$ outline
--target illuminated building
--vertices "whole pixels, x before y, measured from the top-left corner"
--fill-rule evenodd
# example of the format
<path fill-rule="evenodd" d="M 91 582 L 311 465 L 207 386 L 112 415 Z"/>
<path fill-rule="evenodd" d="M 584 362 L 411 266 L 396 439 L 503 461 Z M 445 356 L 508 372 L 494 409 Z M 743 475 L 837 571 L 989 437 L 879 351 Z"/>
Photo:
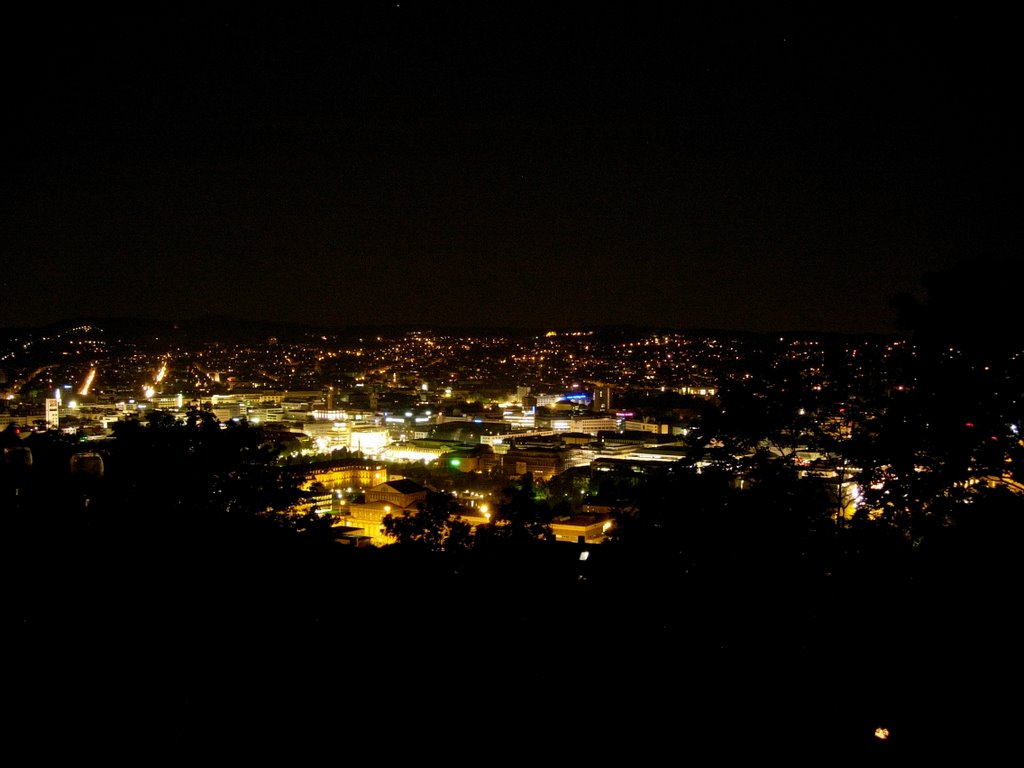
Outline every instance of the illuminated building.
<path fill-rule="evenodd" d="M 45 414 L 34 409 L 26 408 L 20 408 L 15 412 L 0 412 L 0 430 L 7 428 L 8 426 L 23 427 L 31 427 L 34 421 L 42 419 Z"/>
<path fill-rule="evenodd" d="M 538 407 L 548 407 L 553 406 L 560 401 L 564 397 L 561 395 L 555 395 L 547 394 L 539 395 L 541 394 L 535 396 L 535 405 Z"/>
<path fill-rule="evenodd" d="M 547 447 L 517 448 L 513 446 L 506 454 L 500 456 L 500 465 L 502 473 L 508 477 L 519 477 L 530 472 L 535 478 L 549 480 L 554 476 L 575 465 L 573 459 L 581 455 L 579 449 L 560 447 Z"/>
<path fill-rule="evenodd" d="M 215 417 L 221 422 L 226 422 L 235 419 L 239 419 L 247 415 L 243 404 L 236 402 L 231 403 L 224 403 L 218 406 L 214 406 L 212 410 Z"/>
<path fill-rule="evenodd" d="M 589 544 L 597 544 L 603 542 L 612 524 L 610 514 L 602 515 L 577 515 L 553 521 L 550 526 L 557 541 L 579 542 Z"/>
<path fill-rule="evenodd" d="M 415 510 L 418 503 L 426 499 L 427 491 L 424 487 L 410 480 L 403 479 L 390 481 L 377 485 L 365 492 L 365 502 L 349 504 L 346 509 L 347 514 L 341 518 L 343 525 L 348 528 L 359 528 L 365 536 L 369 536 L 372 544 L 381 546 L 394 541 L 384 533 L 383 520 L 387 515 L 399 515 L 406 511 Z"/>
<path fill-rule="evenodd" d="M 302 479 L 299 488 L 306 491 L 315 483 L 319 483 L 331 490 L 350 489 L 360 490 L 375 486 L 387 481 L 387 470 L 385 466 L 377 464 L 370 464 L 349 460 L 338 462 L 327 462 L 301 467 Z"/>
<path fill-rule="evenodd" d="M 690 449 L 682 444 L 663 444 L 661 445 L 640 447 L 630 454 L 631 458 L 643 461 L 651 461 L 674 462 L 686 459 L 688 457 Z"/>
<path fill-rule="evenodd" d="M 619 425 L 618 419 L 611 417 L 601 417 L 597 418 L 589 417 L 583 418 L 575 418 L 570 421 L 570 427 L 569 431 L 596 435 L 603 430 L 616 430 Z"/>
<path fill-rule="evenodd" d="M 575 416 L 570 414 L 560 415 L 544 415 L 537 419 L 537 427 L 546 428 L 559 432 L 575 432 L 591 434 L 596 436 L 600 431 L 616 431 L 619 426 L 619 420 L 614 417 Z"/>
<path fill-rule="evenodd" d="M 385 428 L 373 426 L 356 426 L 352 428 L 350 439 L 350 450 L 372 456 L 380 454 L 389 442 L 389 434 Z"/>
<path fill-rule="evenodd" d="M 47 428 L 56 429 L 59 427 L 59 400 L 55 398 L 49 398 L 45 400 L 45 419 Z"/>
<path fill-rule="evenodd" d="M 404 509 L 413 507 L 417 502 L 425 500 L 427 493 L 427 489 L 413 481 L 406 479 L 399 479 L 386 482 L 372 488 L 366 492 L 366 502 L 385 501 L 398 508 Z"/>
<path fill-rule="evenodd" d="M 654 422 L 646 420 L 640 421 L 632 419 L 625 419 L 622 424 L 624 430 L 629 431 L 639 431 L 648 432 L 656 434 L 671 434 L 671 424 Z"/>
<path fill-rule="evenodd" d="M 417 461 L 427 463 L 434 461 L 449 453 L 468 447 L 457 441 L 425 439 L 414 439 L 390 446 L 380 455 L 388 461 Z"/>
<path fill-rule="evenodd" d="M 507 422 L 517 429 L 532 429 L 536 423 L 536 416 L 535 412 L 531 411 L 524 412 L 520 410 L 508 410 L 503 413 L 503 420 Z"/>
<path fill-rule="evenodd" d="M 316 493 L 310 493 L 293 506 L 293 511 L 300 514 L 307 514 L 312 513 L 321 515 L 331 514 L 334 501 L 334 495 L 329 491 Z"/>
<path fill-rule="evenodd" d="M 676 389 L 677 394 L 701 397 L 707 397 L 712 398 L 716 396 L 717 392 L 717 388 L 713 386 L 683 386 Z"/>
<path fill-rule="evenodd" d="M 348 449 L 351 442 L 350 437 L 349 424 L 345 422 L 317 421 L 304 421 L 301 426 L 303 432 L 311 436 L 319 453 L 328 453 L 342 448 Z"/>

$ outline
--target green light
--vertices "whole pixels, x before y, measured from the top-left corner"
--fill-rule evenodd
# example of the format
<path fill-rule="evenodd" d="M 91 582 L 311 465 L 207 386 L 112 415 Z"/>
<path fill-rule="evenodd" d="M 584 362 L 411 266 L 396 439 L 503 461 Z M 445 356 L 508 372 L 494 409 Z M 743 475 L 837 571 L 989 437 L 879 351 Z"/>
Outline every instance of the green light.
<path fill-rule="evenodd" d="M 458 458 L 451 458 L 449 464 L 454 467 L 460 466 L 461 462 L 462 461 Z"/>

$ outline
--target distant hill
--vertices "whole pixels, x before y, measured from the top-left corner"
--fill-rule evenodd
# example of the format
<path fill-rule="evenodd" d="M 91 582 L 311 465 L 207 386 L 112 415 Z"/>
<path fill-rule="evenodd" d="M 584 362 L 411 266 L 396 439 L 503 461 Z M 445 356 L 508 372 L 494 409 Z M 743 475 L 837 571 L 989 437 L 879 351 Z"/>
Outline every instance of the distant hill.
<path fill-rule="evenodd" d="M 102 332 L 105 336 L 130 341 L 145 346 L 151 341 L 165 347 L 169 341 L 184 344 L 215 342 L 238 344 L 262 344 L 273 338 L 280 343 L 305 343 L 318 340 L 344 342 L 380 336 L 388 338 L 414 333 L 454 336 L 492 336 L 513 339 L 526 339 L 553 333 L 560 336 L 581 332 L 592 335 L 595 340 L 612 343 L 621 340 L 658 334 L 681 333 L 704 337 L 743 338 L 798 338 L 819 339 L 858 336 L 878 336 L 878 334 L 842 334 L 810 331 L 756 332 L 701 328 L 675 328 L 660 326 L 611 325 L 558 328 L 482 327 L 434 325 L 379 325 L 335 326 L 247 319 L 223 315 L 206 315 L 195 318 L 174 320 L 133 317 L 82 317 L 65 319 L 47 326 L 0 329 L 0 348 L 7 342 L 21 342 L 28 338 L 42 339 L 73 334 Z"/>

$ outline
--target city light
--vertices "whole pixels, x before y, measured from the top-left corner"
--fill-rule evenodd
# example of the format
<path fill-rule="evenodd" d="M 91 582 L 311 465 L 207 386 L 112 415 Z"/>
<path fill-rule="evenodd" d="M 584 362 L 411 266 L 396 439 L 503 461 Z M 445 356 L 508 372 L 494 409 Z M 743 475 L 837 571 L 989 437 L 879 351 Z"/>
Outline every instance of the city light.
<path fill-rule="evenodd" d="M 88 396 L 96 375 L 96 368 L 91 368 L 87 376 L 78 392 L 79 396 Z"/>

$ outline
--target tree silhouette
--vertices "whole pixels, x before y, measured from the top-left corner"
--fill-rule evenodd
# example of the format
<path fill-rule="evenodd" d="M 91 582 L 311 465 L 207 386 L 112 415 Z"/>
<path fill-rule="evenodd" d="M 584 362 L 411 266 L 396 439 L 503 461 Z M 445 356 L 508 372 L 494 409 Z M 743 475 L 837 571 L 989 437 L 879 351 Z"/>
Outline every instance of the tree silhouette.
<path fill-rule="evenodd" d="M 1009 259 L 987 254 L 978 258 L 959 261 L 948 269 L 926 273 L 920 280 L 927 293 L 923 302 L 910 293 L 902 293 L 893 298 L 891 305 L 897 313 L 896 326 L 901 329 L 912 331 L 916 341 L 925 351 L 937 351 L 952 345 L 969 350 L 977 358 L 992 358 L 995 362 L 1007 351 L 1019 351 L 1024 337 L 1024 330 L 1019 322 L 1019 287 L 1013 278 L 1019 266 Z"/>
<path fill-rule="evenodd" d="M 470 524 L 461 518 L 462 509 L 456 498 L 449 494 L 429 490 L 426 499 L 417 503 L 414 511 L 404 510 L 401 515 L 386 515 L 383 520 L 385 532 L 396 539 L 399 545 L 419 547 L 435 552 L 450 551 L 466 548 L 470 542 Z"/>
<path fill-rule="evenodd" d="M 868 446 L 863 483 L 871 500 L 893 520 L 905 520 L 916 540 L 926 528 L 949 524 L 949 508 L 970 495 L 969 485 L 986 476 L 1020 480 L 1019 456 L 1021 420 L 1024 413 L 1024 337 L 1016 315 L 1019 298 L 1011 277 L 1014 266 L 1009 261 L 988 257 L 956 263 L 951 269 L 927 274 L 921 279 L 927 293 L 924 301 L 903 293 L 892 301 L 899 327 L 912 331 L 916 353 L 911 386 L 890 396 L 875 419 L 863 422 L 861 435 Z"/>
<path fill-rule="evenodd" d="M 554 540 L 554 535 L 551 528 L 552 512 L 547 502 L 543 499 L 539 488 L 535 482 L 532 473 L 527 473 L 503 490 L 502 498 L 489 524 L 479 526 L 477 530 L 477 539 L 483 543 L 504 542 L 516 544 Z"/>

